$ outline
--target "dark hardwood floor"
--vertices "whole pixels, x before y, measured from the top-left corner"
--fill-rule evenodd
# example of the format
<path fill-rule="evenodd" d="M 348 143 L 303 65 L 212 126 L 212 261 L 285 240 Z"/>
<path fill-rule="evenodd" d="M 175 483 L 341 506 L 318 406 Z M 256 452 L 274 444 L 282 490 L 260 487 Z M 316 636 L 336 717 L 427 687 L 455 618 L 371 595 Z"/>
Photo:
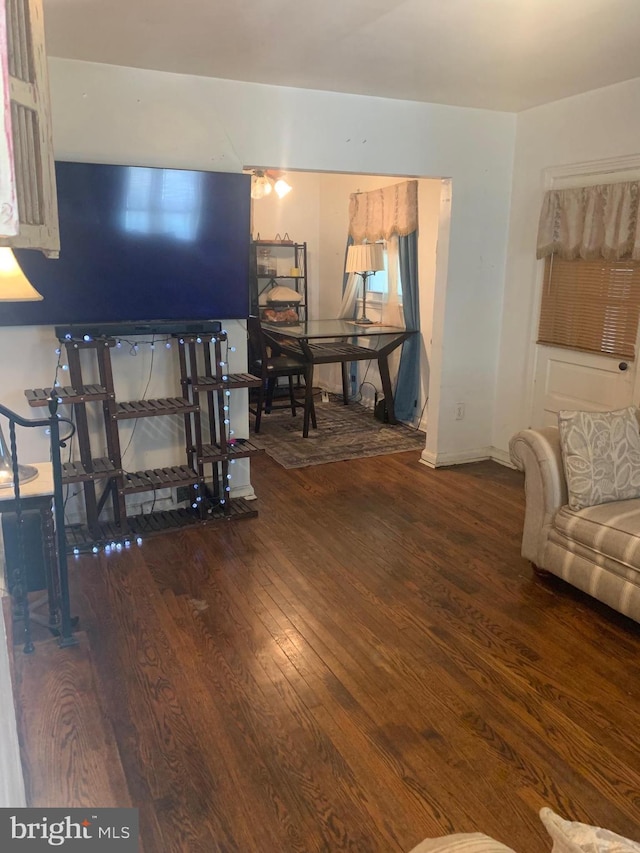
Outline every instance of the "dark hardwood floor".
<path fill-rule="evenodd" d="M 252 461 L 252 478 L 259 501 L 259 518 L 151 538 L 129 552 L 83 557 L 72 565 L 74 611 L 81 619 L 80 646 L 65 651 L 43 638 L 30 658 L 14 647 L 18 715 L 29 801 L 35 805 L 136 805 L 138 810 L 146 853 L 237 851 L 244 853 L 380 852 L 407 851 L 425 836 L 481 830 L 523 853 L 543 853 L 552 847 L 536 813 L 545 804 L 569 818 L 606 826 L 623 835 L 640 839 L 640 628 L 554 578 L 539 580 L 519 554 L 523 509 L 522 475 L 491 462 L 430 471 L 413 452 L 288 471 L 263 458 Z"/>

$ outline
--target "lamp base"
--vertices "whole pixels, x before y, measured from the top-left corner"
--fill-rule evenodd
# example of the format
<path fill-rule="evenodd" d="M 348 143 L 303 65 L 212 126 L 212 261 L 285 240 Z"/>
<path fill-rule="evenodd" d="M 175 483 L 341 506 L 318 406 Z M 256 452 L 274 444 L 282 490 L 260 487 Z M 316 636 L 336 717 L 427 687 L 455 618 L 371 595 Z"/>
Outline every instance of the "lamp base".
<path fill-rule="evenodd" d="M 19 483 L 23 484 L 35 479 L 38 475 L 38 471 L 35 466 L 27 465 L 18 465 Z M 0 489 L 11 487 L 13 487 L 13 472 L 8 469 L 4 468 L 0 470 Z"/>
<path fill-rule="evenodd" d="M 366 317 L 362 317 L 353 321 L 355 325 L 369 325 L 373 324 L 373 321 Z"/>

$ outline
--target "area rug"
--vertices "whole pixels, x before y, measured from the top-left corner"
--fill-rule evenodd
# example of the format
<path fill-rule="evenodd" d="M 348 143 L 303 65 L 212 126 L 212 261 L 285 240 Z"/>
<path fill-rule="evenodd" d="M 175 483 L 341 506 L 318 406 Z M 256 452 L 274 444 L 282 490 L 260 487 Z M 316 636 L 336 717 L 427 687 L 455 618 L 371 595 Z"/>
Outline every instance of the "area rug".
<path fill-rule="evenodd" d="M 393 425 L 385 424 L 375 419 L 372 411 L 357 403 L 343 405 L 340 398 L 332 396 L 328 402 L 316 402 L 317 430 L 310 429 L 308 438 L 302 438 L 303 413 L 301 408 L 295 418 L 288 409 L 277 410 L 268 415 L 263 413 L 260 434 L 251 433 L 250 442 L 265 451 L 272 459 L 285 468 L 299 468 L 352 459 L 397 453 L 412 450 L 419 452 L 425 448 L 425 433 L 400 424 Z"/>

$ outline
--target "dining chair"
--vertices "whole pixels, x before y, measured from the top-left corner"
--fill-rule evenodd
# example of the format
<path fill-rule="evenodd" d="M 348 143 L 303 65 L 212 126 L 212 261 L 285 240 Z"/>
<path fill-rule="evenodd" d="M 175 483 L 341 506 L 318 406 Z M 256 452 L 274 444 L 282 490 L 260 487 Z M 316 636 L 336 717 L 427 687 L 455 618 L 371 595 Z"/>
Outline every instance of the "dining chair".
<path fill-rule="evenodd" d="M 302 353 L 299 358 L 283 353 L 277 342 L 264 332 L 259 317 L 253 315 L 248 317 L 247 325 L 249 340 L 249 371 L 260 377 L 262 381 L 258 391 L 255 409 L 249 408 L 255 416 L 254 432 L 258 433 L 260 429 L 262 412 L 269 413 L 274 409 L 290 408 L 294 417 L 298 406 L 304 407 L 304 403 L 297 401 L 295 397 L 294 379 L 305 378 L 306 366 Z M 289 401 L 285 404 L 274 404 L 273 399 L 278 377 L 288 377 Z M 311 420 L 315 429 L 315 410 L 312 403 Z"/>

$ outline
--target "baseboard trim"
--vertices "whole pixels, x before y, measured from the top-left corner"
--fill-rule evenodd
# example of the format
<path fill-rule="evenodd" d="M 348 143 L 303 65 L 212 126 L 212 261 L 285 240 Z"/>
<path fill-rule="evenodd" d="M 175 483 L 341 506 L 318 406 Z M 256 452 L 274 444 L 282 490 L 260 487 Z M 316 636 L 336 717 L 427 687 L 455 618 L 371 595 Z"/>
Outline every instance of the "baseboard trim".
<path fill-rule="evenodd" d="M 432 468 L 465 464 L 487 460 L 492 460 L 508 467 L 514 467 L 507 452 L 492 446 L 488 446 L 469 450 L 438 453 L 435 454 L 425 449 L 421 454 L 420 463 Z"/>
<path fill-rule="evenodd" d="M 491 458 L 495 461 L 509 468 L 516 469 L 516 467 L 511 460 L 509 452 L 496 447 L 492 447 Z"/>

